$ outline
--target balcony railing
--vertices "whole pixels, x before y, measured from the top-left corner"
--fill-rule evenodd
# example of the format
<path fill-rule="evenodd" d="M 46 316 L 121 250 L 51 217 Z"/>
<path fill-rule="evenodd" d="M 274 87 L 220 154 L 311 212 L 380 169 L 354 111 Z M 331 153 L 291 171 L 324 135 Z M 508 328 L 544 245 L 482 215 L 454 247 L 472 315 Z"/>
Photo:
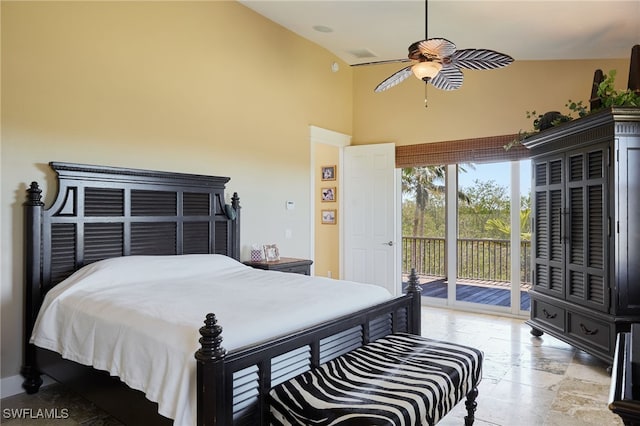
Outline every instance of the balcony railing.
<path fill-rule="evenodd" d="M 510 282 L 511 256 L 511 247 L 510 240 L 502 239 L 465 239 L 457 239 L 457 251 L 458 279 Z M 407 273 L 414 267 L 419 275 L 446 277 L 445 239 L 429 237 L 403 237 L 402 244 L 402 262 L 403 272 Z M 520 248 L 520 279 L 523 286 L 531 283 L 531 269 L 530 264 L 531 248 L 530 241 L 521 241 Z"/>

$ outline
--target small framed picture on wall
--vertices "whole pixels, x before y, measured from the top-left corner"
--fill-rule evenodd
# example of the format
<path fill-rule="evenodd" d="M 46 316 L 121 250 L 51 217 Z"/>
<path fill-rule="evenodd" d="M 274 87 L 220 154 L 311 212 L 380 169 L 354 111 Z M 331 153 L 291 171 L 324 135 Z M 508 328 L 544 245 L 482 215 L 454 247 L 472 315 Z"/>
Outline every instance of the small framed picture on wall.
<path fill-rule="evenodd" d="M 336 187 L 323 187 L 325 188 L 321 188 L 321 201 L 324 202 L 335 202 L 336 200 Z"/>
<path fill-rule="evenodd" d="M 321 211 L 321 223 L 324 224 L 335 224 L 336 222 L 336 210 L 334 209 L 327 209 Z"/>
<path fill-rule="evenodd" d="M 326 181 L 336 180 L 336 167 L 335 165 L 332 165 L 328 166 L 322 166 L 321 169 L 321 180 Z"/>

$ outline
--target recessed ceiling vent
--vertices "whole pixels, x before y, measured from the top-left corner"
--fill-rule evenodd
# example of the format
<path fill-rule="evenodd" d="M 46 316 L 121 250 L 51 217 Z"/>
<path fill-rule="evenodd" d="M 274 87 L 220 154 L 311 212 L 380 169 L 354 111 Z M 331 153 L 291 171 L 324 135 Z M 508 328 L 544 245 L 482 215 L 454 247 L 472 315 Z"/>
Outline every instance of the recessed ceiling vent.
<path fill-rule="evenodd" d="M 348 53 L 359 59 L 363 59 L 376 58 L 377 56 L 376 54 L 365 48 L 359 48 L 361 49 L 357 49 L 349 50 Z"/>
<path fill-rule="evenodd" d="M 330 27 L 322 25 L 314 25 L 312 28 L 316 31 L 324 33 L 329 33 L 333 32 L 333 29 Z"/>

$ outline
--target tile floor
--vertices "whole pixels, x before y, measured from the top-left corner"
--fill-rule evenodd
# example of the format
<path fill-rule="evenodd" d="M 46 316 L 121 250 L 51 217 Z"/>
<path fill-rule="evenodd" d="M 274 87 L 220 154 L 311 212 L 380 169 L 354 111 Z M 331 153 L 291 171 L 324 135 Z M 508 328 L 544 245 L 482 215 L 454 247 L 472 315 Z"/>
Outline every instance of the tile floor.
<path fill-rule="evenodd" d="M 476 347 L 484 351 L 483 378 L 478 388 L 479 392 L 475 426 L 499 425 L 504 426 L 623 426 L 619 417 L 610 412 L 607 406 L 611 376 L 606 371 L 607 365 L 599 360 L 556 339 L 546 335 L 536 339 L 529 333 L 530 329 L 523 320 L 426 307 L 422 311 L 422 335 L 432 338 L 451 341 Z M 464 425 L 465 408 L 462 402 L 440 422 L 439 426 Z"/>
<path fill-rule="evenodd" d="M 478 408 L 476 412 L 476 426 L 498 425 L 504 426 L 620 426 L 624 423 L 607 409 L 610 377 L 606 370 L 607 365 L 585 353 L 546 335 L 536 338 L 530 335 L 528 326 L 524 325 L 524 320 L 426 307 L 423 310 L 422 334 L 428 337 L 457 342 L 482 349 L 485 354 L 483 379 L 479 387 Z M 35 395 L 18 395 L 1 400 L 2 415 L 0 423 L 12 426 L 25 425 L 42 426 L 55 425 L 112 426 L 121 424 L 83 399 L 65 391 L 62 386 L 55 384 L 45 388 Z M 55 420 L 32 420 L 6 419 L 6 410 L 11 408 L 52 409 L 68 408 L 68 418 Z M 465 408 L 462 402 L 438 424 L 439 426 L 464 425 Z"/>

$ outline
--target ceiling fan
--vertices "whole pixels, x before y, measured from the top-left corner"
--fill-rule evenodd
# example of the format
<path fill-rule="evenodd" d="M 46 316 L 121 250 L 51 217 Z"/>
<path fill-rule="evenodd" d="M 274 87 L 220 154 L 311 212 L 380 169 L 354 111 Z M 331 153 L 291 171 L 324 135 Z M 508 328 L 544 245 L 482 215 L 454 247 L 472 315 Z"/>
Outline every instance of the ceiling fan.
<path fill-rule="evenodd" d="M 428 2 L 425 0 L 425 40 L 418 41 L 410 45 L 408 57 L 414 63 L 398 71 L 380 83 L 373 91 L 381 92 L 397 85 L 413 74 L 427 84 L 430 83 L 435 87 L 442 90 L 455 90 L 461 87 L 463 80 L 462 68 L 480 70 L 503 68 L 513 62 L 513 58 L 505 54 L 487 49 L 467 49 L 457 50 L 455 43 L 443 38 L 428 38 L 427 28 L 428 18 Z M 406 58 L 400 61 L 407 62 Z"/>

